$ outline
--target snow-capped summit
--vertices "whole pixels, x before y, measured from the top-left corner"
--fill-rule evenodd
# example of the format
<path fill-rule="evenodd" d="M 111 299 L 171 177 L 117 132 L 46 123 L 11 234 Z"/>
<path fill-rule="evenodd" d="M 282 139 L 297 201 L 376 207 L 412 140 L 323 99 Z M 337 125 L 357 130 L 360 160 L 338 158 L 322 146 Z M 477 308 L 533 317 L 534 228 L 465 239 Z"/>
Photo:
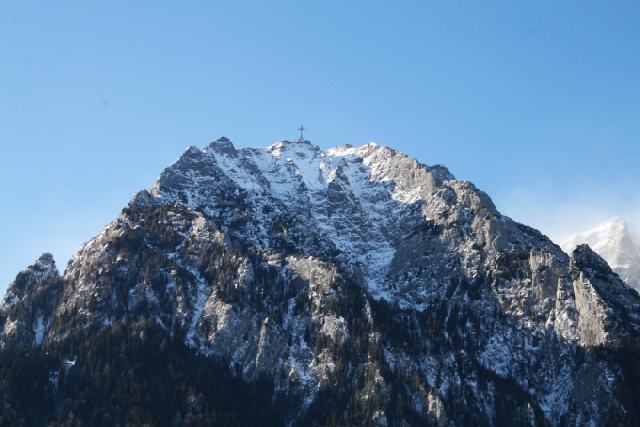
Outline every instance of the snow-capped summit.
<path fill-rule="evenodd" d="M 456 179 L 443 165 L 427 166 L 395 150 L 372 143 L 356 147 L 348 144 L 324 151 L 307 140 L 282 140 L 265 148 L 236 148 L 228 138 L 222 137 L 200 150 L 194 146 L 187 148 L 182 157 L 165 170 L 150 193 L 159 204 L 180 203 L 204 213 L 224 229 L 237 229 L 238 235 L 253 249 L 269 249 L 279 245 L 273 241 L 285 236 L 287 245 L 295 245 L 297 239 L 303 240 L 297 246 L 297 252 L 318 255 L 339 251 L 352 263 L 359 262 L 370 291 L 381 296 L 387 292 L 379 288 L 389 273 L 406 225 L 419 221 L 421 205 L 446 181 Z M 478 192 L 487 204 L 494 206 L 487 195 Z"/>
<path fill-rule="evenodd" d="M 581 233 L 564 242 L 561 246 L 565 252 L 570 253 L 580 244 L 587 244 L 606 261 L 610 266 L 625 282 L 636 290 L 640 291 L 640 239 L 637 235 L 630 231 L 625 221 L 619 217 L 614 217 L 595 228 Z"/>

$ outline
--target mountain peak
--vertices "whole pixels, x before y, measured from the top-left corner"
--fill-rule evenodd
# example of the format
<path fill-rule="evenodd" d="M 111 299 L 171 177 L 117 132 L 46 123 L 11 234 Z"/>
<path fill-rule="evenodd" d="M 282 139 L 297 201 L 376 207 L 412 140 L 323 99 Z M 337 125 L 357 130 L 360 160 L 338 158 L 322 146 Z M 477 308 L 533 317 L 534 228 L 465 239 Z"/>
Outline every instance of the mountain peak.
<path fill-rule="evenodd" d="M 215 220 L 220 228 L 232 229 L 237 238 L 259 251 L 285 244 L 299 252 L 317 256 L 336 251 L 341 252 L 349 262 L 364 262 L 362 269 L 374 292 L 378 292 L 379 283 L 390 280 L 386 276 L 399 243 L 397 235 L 405 226 L 396 218 L 406 216 L 415 219 L 420 217 L 420 204 L 436 192 L 444 182 L 456 178 L 443 166 L 426 166 L 396 150 L 373 143 L 360 146 L 346 145 L 324 151 L 307 140 L 281 140 L 268 147 L 235 149 L 227 138 L 221 138 L 208 145 L 205 156 L 190 149 L 162 173 L 151 193 L 160 204 L 180 203 L 203 212 Z M 292 221 L 287 231 L 281 235 L 272 231 L 281 229 L 282 221 Z M 485 206 L 493 206 L 486 194 L 482 193 Z M 291 238 L 295 229 L 299 238 Z M 237 229 L 240 218 L 243 226 Z M 277 243 L 284 237 L 286 242 Z"/>
<path fill-rule="evenodd" d="M 608 272 L 612 270 L 603 258 L 591 249 L 588 244 L 579 244 L 571 254 L 571 268 L 597 268 L 606 270 Z"/>
<path fill-rule="evenodd" d="M 55 269 L 55 263 L 53 255 L 50 253 L 44 253 L 40 255 L 40 257 L 36 260 L 35 264 L 38 268 L 45 269 Z"/>
<path fill-rule="evenodd" d="M 152 205 L 157 204 L 157 199 L 153 196 L 145 189 L 138 191 L 130 200 L 128 206 L 148 206 Z"/>
<path fill-rule="evenodd" d="M 608 263 L 611 268 L 628 284 L 637 290 L 640 290 L 640 251 L 632 233 L 630 232 L 626 222 L 621 217 L 617 216 L 604 222 L 595 228 L 581 233 L 568 240 L 561 245 L 565 252 L 571 253 L 575 247 L 581 244 L 587 244 Z"/>
<path fill-rule="evenodd" d="M 2 302 L 2 306 L 10 306 L 21 300 L 29 294 L 33 288 L 37 286 L 41 283 L 49 279 L 59 277 L 59 272 L 56 266 L 52 253 L 42 253 L 34 264 L 28 267 L 17 275 L 15 280 L 9 286 L 6 294 Z"/>
<path fill-rule="evenodd" d="M 213 150 L 214 152 L 227 154 L 227 155 L 236 157 L 237 152 L 232 142 L 227 138 L 223 136 L 212 142 L 206 148 Z"/>

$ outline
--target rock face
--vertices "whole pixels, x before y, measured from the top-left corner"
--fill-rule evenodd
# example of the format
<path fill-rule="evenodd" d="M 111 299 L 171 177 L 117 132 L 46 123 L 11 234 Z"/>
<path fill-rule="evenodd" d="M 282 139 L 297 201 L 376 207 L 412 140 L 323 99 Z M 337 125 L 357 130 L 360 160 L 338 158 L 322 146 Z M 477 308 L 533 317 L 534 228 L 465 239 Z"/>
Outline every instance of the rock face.
<path fill-rule="evenodd" d="M 604 258 L 614 271 L 630 286 L 640 292 L 640 237 L 629 230 L 627 224 L 619 217 L 615 217 L 603 223 L 594 229 L 579 234 L 570 239 L 562 244 L 562 248 L 569 253 L 579 244 L 587 244 L 597 253 Z"/>
<path fill-rule="evenodd" d="M 51 253 L 43 253 L 34 264 L 18 274 L 16 278 L 9 286 L 6 294 L 2 301 L 0 308 L 0 320 L 3 324 L 3 333 L 1 338 L 4 343 L 11 343 L 15 345 L 38 345 L 42 343 L 52 317 L 52 312 L 59 298 L 63 284 Z"/>
<path fill-rule="evenodd" d="M 638 420 L 638 396 L 631 397 L 625 377 L 628 367 L 613 356 L 624 350 L 637 355 L 640 347 L 640 298 L 587 246 L 579 246 L 569 257 L 542 233 L 499 214 L 489 196 L 467 181 L 458 180 L 442 165 L 428 167 L 394 150 L 374 144 L 321 150 L 307 141 L 281 141 L 269 147 L 237 149 L 224 137 L 201 150 L 192 146 L 161 175 L 153 189 L 136 194 L 118 217 L 71 258 L 62 277 L 20 273 L 4 300 L 1 313 L 2 344 L 56 342 L 87 330 L 99 330 L 128 316 L 152 318 L 200 352 L 229 362 L 229 369 L 248 380 L 267 377 L 274 381 L 274 404 L 283 407 L 288 424 L 320 417 L 329 406 L 349 423 L 377 425 L 405 425 L 409 422 L 438 425 L 600 425 Z M 32 325 L 42 325 L 41 339 Z"/>

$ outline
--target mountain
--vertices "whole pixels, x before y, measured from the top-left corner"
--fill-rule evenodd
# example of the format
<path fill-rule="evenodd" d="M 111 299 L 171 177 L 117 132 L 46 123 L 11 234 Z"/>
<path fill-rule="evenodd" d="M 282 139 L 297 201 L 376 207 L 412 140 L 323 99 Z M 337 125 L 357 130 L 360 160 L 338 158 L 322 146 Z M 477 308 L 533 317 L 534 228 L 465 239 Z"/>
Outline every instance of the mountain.
<path fill-rule="evenodd" d="M 562 248 L 567 252 L 572 251 L 577 245 L 587 244 L 597 253 L 606 260 L 613 270 L 630 286 L 640 292 L 640 236 L 629 231 L 627 224 L 619 217 L 614 217 L 591 230 L 580 233 L 562 244 Z"/>
<path fill-rule="evenodd" d="M 640 424 L 640 297 L 588 245 L 580 245 L 569 256 L 540 232 L 500 214 L 488 195 L 469 182 L 456 179 L 443 165 L 427 166 L 395 150 L 373 144 L 322 149 L 305 140 L 281 141 L 266 148 L 237 148 L 225 137 L 202 149 L 192 146 L 161 174 L 151 191 L 140 190 L 115 220 L 79 249 L 60 276 L 42 260 L 18 275 L 0 309 L 0 385 L 0 405 L 9 421 L 23 416 L 35 425 L 61 425 L 65 423 L 177 425 L 357 425 L 394 426 L 423 425 L 635 425 Z M 22 399 L 15 384 L 54 384 L 25 391 Z M 27 410 L 37 396 L 42 409 Z"/>

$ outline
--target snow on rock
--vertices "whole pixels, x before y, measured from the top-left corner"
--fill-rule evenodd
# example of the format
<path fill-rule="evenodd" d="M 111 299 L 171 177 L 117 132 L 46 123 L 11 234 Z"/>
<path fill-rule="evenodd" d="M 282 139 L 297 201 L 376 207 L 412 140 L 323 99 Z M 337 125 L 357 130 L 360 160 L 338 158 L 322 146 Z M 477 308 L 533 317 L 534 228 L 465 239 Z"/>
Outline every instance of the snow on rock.
<path fill-rule="evenodd" d="M 59 273 L 52 254 L 50 253 L 44 253 L 38 258 L 34 264 L 19 274 L 16 278 L 9 286 L 6 294 L 2 301 L 2 307 L 7 307 L 13 305 L 27 296 L 32 288 L 48 279 L 58 277 Z"/>
<path fill-rule="evenodd" d="M 191 147 L 175 163 L 165 170 L 151 192 L 159 203 L 182 203 L 205 212 L 220 223 L 221 228 L 243 226 L 236 234 L 256 249 L 268 249 L 282 244 L 296 246 L 299 252 L 322 256 L 337 250 L 344 254 L 348 262 L 359 264 L 367 283 L 373 293 L 384 296 L 387 291 L 385 281 L 400 241 L 399 233 L 405 224 L 420 219 L 418 202 L 424 201 L 446 180 L 455 179 L 443 165 L 427 167 L 397 151 L 371 143 L 361 147 L 346 146 L 324 151 L 307 141 L 281 141 L 266 148 L 247 148 L 236 150 L 228 139 L 222 137 L 201 151 Z M 315 236 L 308 238 L 310 229 Z"/>
<path fill-rule="evenodd" d="M 9 343 L 20 344 L 41 344 L 47 331 L 50 318 L 50 311 L 57 302 L 62 284 L 60 280 L 59 273 L 52 254 L 44 253 L 38 258 L 34 264 L 18 274 L 15 280 L 10 284 L 0 307 L 0 313 L 3 317 L 0 321 L 0 345 L 4 346 Z"/>
<path fill-rule="evenodd" d="M 640 237 L 629 230 L 625 221 L 619 217 L 614 217 L 595 228 L 578 234 L 565 242 L 560 246 L 569 254 L 580 244 L 588 244 L 592 250 L 599 254 L 626 283 L 640 292 Z"/>

